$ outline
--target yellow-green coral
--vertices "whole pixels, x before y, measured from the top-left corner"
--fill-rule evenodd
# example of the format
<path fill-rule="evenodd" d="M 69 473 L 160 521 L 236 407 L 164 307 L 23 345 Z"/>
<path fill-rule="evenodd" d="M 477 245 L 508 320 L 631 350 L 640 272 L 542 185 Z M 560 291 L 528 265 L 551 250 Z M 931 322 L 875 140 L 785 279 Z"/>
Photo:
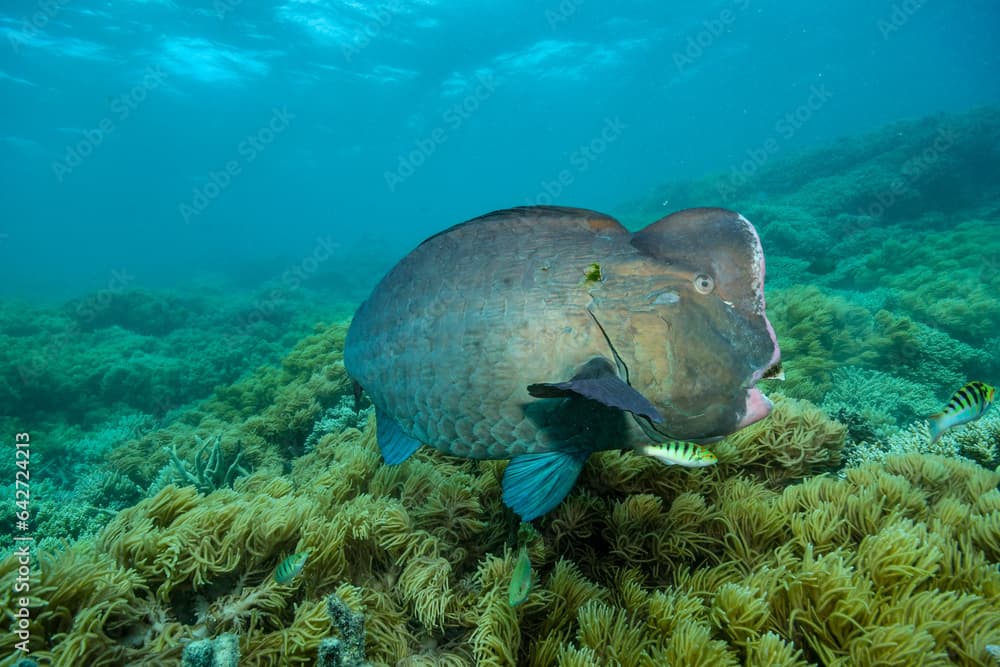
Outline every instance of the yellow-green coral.
<path fill-rule="evenodd" d="M 383 465 L 375 441 L 375 425 L 325 435 L 286 472 L 267 466 L 207 495 L 171 485 L 113 518 L 100 536 L 43 559 L 32 626 L 33 649 L 56 664 L 120 664 L 156 656 L 164 664 L 177 664 L 184 642 L 237 631 L 246 664 L 313 664 L 320 641 L 335 632 L 325 612 L 325 596 L 336 592 L 352 609 L 366 614 L 367 659 L 376 665 L 526 665 L 661 664 L 710 665 L 905 664 L 922 655 L 928 663 L 978 664 L 1000 632 L 1000 475 L 964 461 L 914 453 L 848 469 L 842 478 L 823 472 L 838 465 L 844 430 L 807 402 L 778 396 L 772 416 L 714 446 L 721 464 L 701 470 L 682 469 L 629 453 L 603 452 L 592 456 L 573 491 L 553 512 L 534 523 L 538 534 L 524 536 L 538 581 L 524 604 L 511 608 L 506 596 L 518 547 L 519 520 L 502 505 L 499 482 L 505 462 L 453 459 L 425 447 L 400 466 Z M 274 583 L 273 570 L 287 554 L 308 549 L 311 555 L 301 574 L 286 586 Z M 9 609 L 16 562 L 12 558 L 0 565 L 0 602 Z M 0 650 L 11 651 L 14 635 L 0 637 Z"/>

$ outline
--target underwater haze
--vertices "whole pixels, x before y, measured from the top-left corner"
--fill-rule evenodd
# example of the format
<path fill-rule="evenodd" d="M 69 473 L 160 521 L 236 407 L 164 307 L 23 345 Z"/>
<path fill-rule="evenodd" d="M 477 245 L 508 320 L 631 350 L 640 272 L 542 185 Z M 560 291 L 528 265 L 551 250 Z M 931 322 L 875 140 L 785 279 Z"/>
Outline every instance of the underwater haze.
<path fill-rule="evenodd" d="M 1000 664 L 1000 339 L 1000 8 L 994 0 L 631 2 L 448 3 L 441 0 L 156 1 L 37 0 L 0 7 L 0 443 L 0 667 L 286 667 L 976 666 Z"/>
<path fill-rule="evenodd" d="M 136 285 L 172 285 L 206 272 L 258 277 L 310 254 L 321 236 L 339 244 L 335 262 L 357 261 L 353 251 L 374 246 L 398 256 L 436 230 L 490 210 L 529 203 L 554 203 L 608 210 L 663 181 L 731 169 L 770 139 L 778 143 L 768 159 L 896 120 L 998 102 L 1000 57 L 994 46 L 997 7 L 987 0 L 963 3 L 850 1 L 828 6 L 788 2 L 625 2 L 487 3 L 477 6 L 427 1 L 255 3 L 238 0 L 86 3 L 48 0 L 8 7 L 0 17 L 0 87 L 7 102 L 0 109 L 3 256 L 20 264 L 0 285 L 3 293 L 36 299 L 106 287 L 116 270 L 134 276 Z"/>

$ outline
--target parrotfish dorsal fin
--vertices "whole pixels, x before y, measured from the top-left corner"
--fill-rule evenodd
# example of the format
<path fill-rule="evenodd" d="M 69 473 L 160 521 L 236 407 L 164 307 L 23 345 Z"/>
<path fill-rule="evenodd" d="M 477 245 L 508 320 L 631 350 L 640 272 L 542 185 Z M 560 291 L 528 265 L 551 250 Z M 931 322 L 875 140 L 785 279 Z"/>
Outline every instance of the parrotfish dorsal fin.
<path fill-rule="evenodd" d="M 597 401 L 607 406 L 627 411 L 639 416 L 646 417 L 655 423 L 663 423 L 663 418 L 652 403 L 637 390 L 617 376 L 613 362 L 603 357 L 594 357 L 584 364 L 571 380 L 558 383 L 540 383 L 532 384 L 527 387 L 528 393 L 537 398 L 548 398 L 567 397 L 575 395 Z"/>
<path fill-rule="evenodd" d="M 506 222 L 523 224 L 525 228 L 536 234 L 545 234 L 582 232 L 590 235 L 596 233 L 628 235 L 627 230 L 613 217 L 593 210 L 578 208 L 550 206 L 523 206 L 513 208 L 497 210 L 452 226 L 425 239 L 420 245 L 426 244 L 434 239 L 451 234 L 465 227 L 480 226 L 486 223 Z"/>

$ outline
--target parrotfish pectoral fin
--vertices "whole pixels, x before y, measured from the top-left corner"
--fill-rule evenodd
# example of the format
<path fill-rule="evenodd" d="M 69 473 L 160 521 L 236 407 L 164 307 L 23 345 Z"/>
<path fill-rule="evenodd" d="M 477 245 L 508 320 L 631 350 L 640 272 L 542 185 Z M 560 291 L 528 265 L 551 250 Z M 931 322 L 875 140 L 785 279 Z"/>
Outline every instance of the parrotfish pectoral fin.
<path fill-rule="evenodd" d="M 392 465 L 401 463 L 411 456 L 421 445 L 419 441 L 405 434 L 395 420 L 376 407 L 376 413 L 377 441 L 385 463 Z"/>
<path fill-rule="evenodd" d="M 532 384 L 527 387 L 529 394 L 537 398 L 569 397 L 575 394 L 601 403 L 610 407 L 628 411 L 638 416 L 646 417 L 655 423 L 662 423 L 664 419 L 648 399 L 620 378 L 615 372 L 615 365 L 605 357 L 595 357 L 582 366 L 580 370 L 570 381 L 557 383 L 542 383 Z"/>
<path fill-rule="evenodd" d="M 502 481 L 504 502 L 525 521 L 530 521 L 547 513 L 556 507 L 570 491 L 579 475 L 590 452 L 566 452 L 555 451 L 517 456 L 508 464 Z"/>

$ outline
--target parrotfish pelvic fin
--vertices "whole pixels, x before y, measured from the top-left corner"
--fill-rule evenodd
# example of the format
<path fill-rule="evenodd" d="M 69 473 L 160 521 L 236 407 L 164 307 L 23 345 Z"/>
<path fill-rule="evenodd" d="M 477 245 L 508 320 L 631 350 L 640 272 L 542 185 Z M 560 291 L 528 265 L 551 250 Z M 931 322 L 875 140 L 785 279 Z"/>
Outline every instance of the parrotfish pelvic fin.
<path fill-rule="evenodd" d="M 556 507 L 570 491 L 579 475 L 590 452 L 553 451 L 534 454 L 527 454 L 515 457 L 507 466 L 502 481 L 504 503 L 517 513 L 523 521 L 530 521 L 547 513 Z"/>
<path fill-rule="evenodd" d="M 577 395 L 599 402 L 607 406 L 627 411 L 646 418 L 655 423 L 661 423 L 665 420 L 652 403 L 637 390 L 617 376 L 615 363 L 604 357 L 594 357 L 583 365 L 570 381 L 555 383 L 540 383 L 532 384 L 527 387 L 528 393 L 537 398 L 553 398 Z"/>
<path fill-rule="evenodd" d="M 386 464 L 397 464 L 401 463 L 411 456 L 421 445 L 419 441 L 405 434 L 397 422 L 383 411 L 376 407 L 376 413 L 377 441 Z"/>

